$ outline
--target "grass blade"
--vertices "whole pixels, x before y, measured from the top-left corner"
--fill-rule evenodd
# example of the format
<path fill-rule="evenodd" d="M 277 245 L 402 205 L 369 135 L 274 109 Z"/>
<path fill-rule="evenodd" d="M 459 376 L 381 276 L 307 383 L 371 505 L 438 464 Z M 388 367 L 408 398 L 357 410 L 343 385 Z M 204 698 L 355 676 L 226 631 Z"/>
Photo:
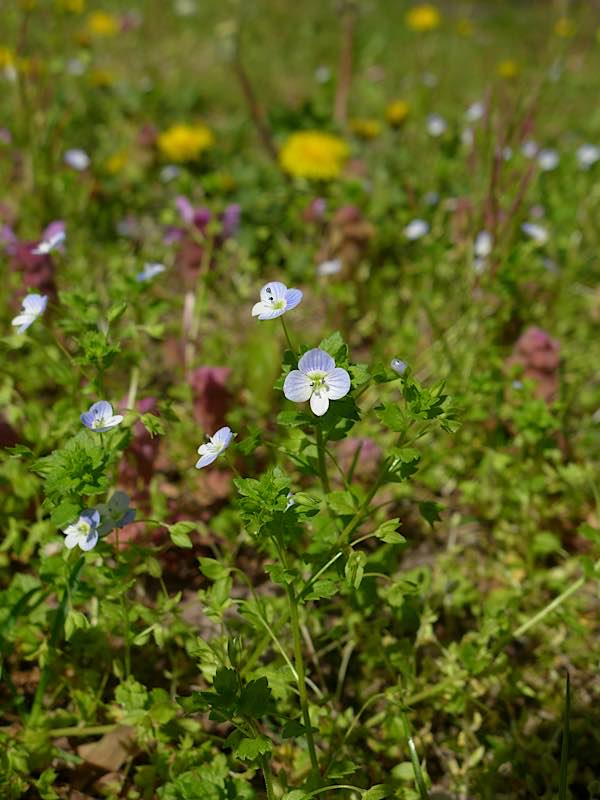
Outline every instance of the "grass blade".
<path fill-rule="evenodd" d="M 566 675 L 564 714 L 561 752 L 559 784 L 559 800 L 567 800 L 568 778 L 567 773 L 568 767 L 569 745 L 570 715 L 570 676 L 568 670 Z"/>
<path fill-rule="evenodd" d="M 416 748 L 412 738 L 408 720 L 405 714 L 402 714 L 402 720 L 404 731 L 407 741 L 410 756 L 413 768 L 414 775 L 419 794 L 420 800 L 429 800 L 429 797 Z"/>

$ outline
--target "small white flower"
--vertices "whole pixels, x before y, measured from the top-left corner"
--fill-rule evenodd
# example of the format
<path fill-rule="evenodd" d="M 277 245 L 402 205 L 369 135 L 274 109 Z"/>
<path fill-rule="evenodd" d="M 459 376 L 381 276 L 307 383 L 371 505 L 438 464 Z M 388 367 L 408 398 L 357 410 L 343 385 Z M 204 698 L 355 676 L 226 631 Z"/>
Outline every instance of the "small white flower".
<path fill-rule="evenodd" d="M 538 164 L 541 170 L 546 171 L 553 171 L 558 165 L 560 160 L 557 151 L 548 148 L 540 150 L 537 157 Z"/>
<path fill-rule="evenodd" d="M 434 137 L 441 137 L 446 131 L 448 126 L 446 120 L 439 114 L 434 113 L 427 116 L 426 122 L 427 132 Z"/>
<path fill-rule="evenodd" d="M 78 171 L 84 171 L 90 166 L 91 160 L 88 154 L 82 149 L 75 148 L 67 150 L 64 154 L 64 162 L 72 168 Z"/>
<path fill-rule="evenodd" d="M 211 437 L 207 443 L 200 445 L 197 452 L 201 457 L 196 463 L 196 468 L 200 469 L 209 465 L 214 462 L 219 455 L 228 447 L 235 435 L 228 426 L 221 428 Z"/>
<path fill-rule="evenodd" d="M 526 222 L 521 225 L 521 228 L 524 233 L 539 244 L 544 244 L 548 241 L 549 235 L 547 230 L 543 226 Z"/>
<path fill-rule="evenodd" d="M 337 258 L 335 259 L 327 260 L 322 262 L 317 266 L 316 271 L 319 276 L 328 276 L 336 274 L 340 272 L 342 268 L 342 263 L 341 259 Z"/>
<path fill-rule="evenodd" d="M 76 522 L 63 529 L 65 536 L 65 545 L 68 549 L 72 549 L 78 545 L 82 551 L 88 551 L 94 548 L 98 541 L 98 533 L 97 528 L 100 521 L 100 513 L 95 509 L 89 509 L 82 512 Z"/>
<path fill-rule="evenodd" d="M 536 142 L 532 140 L 528 140 L 524 142 L 521 148 L 521 151 L 524 156 L 529 159 L 535 158 L 538 153 L 539 148 Z"/>
<path fill-rule="evenodd" d="M 12 326 L 19 326 L 17 332 L 22 333 L 29 328 L 32 323 L 45 311 L 48 299 L 46 295 L 30 294 L 25 297 L 22 302 L 22 312 L 11 321 Z"/>
<path fill-rule="evenodd" d="M 479 120 L 484 116 L 485 110 L 485 105 L 482 101 L 478 101 L 471 104 L 468 108 L 465 115 L 466 115 L 468 121 L 475 122 Z"/>
<path fill-rule="evenodd" d="M 492 235 L 488 231 L 482 230 L 477 235 L 474 242 L 474 253 L 476 257 L 485 259 L 491 254 L 493 245 Z"/>
<path fill-rule="evenodd" d="M 295 499 L 293 494 L 290 490 L 287 495 L 287 500 L 286 511 L 290 508 L 295 505 Z"/>
<path fill-rule="evenodd" d="M 406 238 L 411 241 L 418 240 L 428 233 L 429 229 L 429 224 L 425 221 L 421 219 L 414 219 L 404 229 L 403 233 Z"/>
<path fill-rule="evenodd" d="M 142 271 L 136 275 L 136 280 L 139 282 L 145 282 L 152 279 L 166 270 L 166 268 L 163 264 L 154 262 L 145 263 Z"/>
<path fill-rule="evenodd" d="M 49 253 L 61 245 L 65 241 L 66 235 L 65 230 L 62 229 L 42 240 L 31 252 L 36 255 L 44 255 Z"/>
<path fill-rule="evenodd" d="M 577 149 L 576 154 L 578 162 L 581 168 L 587 170 L 597 162 L 600 158 L 600 148 L 591 144 L 583 144 Z"/>
<path fill-rule="evenodd" d="M 405 362 L 397 358 L 391 359 L 390 365 L 391 369 L 399 375 L 402 376 L 407 370 L 408 366 Z"/>
<path fill-rule="evenodd" d="M 159 175 L 162 182 L 167 183 L 173 180 L 178 177 L 181 173 L 181 168 L 176 165 L 165 165 L 160 171 Z"/>
<path fill-rule="evenodd" d="M 260 294 L 261 300 L 253 306 L 252 312 L 252 316 L 258 316 L 258 320 L 268 320 L 276 318 L 284 314 L 285 312 L 294 308 L 302 301 L 303 293 L 297 289 L 288 289 L 286 285 L 280 282 L 274 281 L 266 284 L 261 290 Z"/>
<path fill-rule="evenodd" d="M 317 347 L 308 351 L 300 358 L 297 369 L 288 373 L 284 382 L 283 391 L 287 399 L 296 402 L 303 402 L 310 400 L 311 409 L 315 415 L 322 416 L 327 412 L 330 400 L 336 400 L 345 396 L 350 390 L 351 383 L 349 373 L 343 368 L 336 368 L 334 359 L 326 352 Z"/>
<path fill-rule="evenodd" d="M 80 418 L 83 424 L 89 429 L 95 432 L 101 433 L 109 430 L 121 423 L 123 419 L 123 415 L 114 415 L 112 405 L 106 401 L 102 400 L 93 404 L 88 411 L 81 414 Z"/>

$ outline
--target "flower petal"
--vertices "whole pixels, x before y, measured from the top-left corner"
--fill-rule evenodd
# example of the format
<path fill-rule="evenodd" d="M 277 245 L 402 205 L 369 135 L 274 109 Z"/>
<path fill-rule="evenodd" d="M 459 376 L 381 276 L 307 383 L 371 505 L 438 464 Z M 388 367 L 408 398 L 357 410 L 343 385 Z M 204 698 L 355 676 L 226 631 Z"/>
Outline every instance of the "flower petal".
<path fill-rule="evenodd" d="M 335 368 L 328 373 L 325 382 L 328 388 L 327 393 L 329 398 L 334 400 L 342 398 L 349 392 L 351 384 L 350 377 L 347 371 L 342 368 Z"/>
<path fill-rule="evenodd" d="M 335 368 L 335 360 L 327 353 L 317 347 L 306 352 L 300 359 L 298 364 L 298 368 L 301 372 L 306 373 L 312 371 L 318 371 L 327 373 L 331 371 Z"/>
<path fill-rule="evenodd" d="M 270 303 L 274 300 L 279 300 L 284 299 L 287 291 L 287 285 L 277 281 L 272 281 L 263 286 L 260 292 L 260 297 L 263 302 Z"/>
<path fill-rule="evenodd" d="M 311 409 L 315 415 L 320 416 L 324 415 L 327 411 L 329 406 L 329 399 L 325 391 L 320 393 L 313 393 L 310 399 L 310 405 Z"/>
<path fill-rule="evenodd" d="M 214 452 L 208 452 L 203 454 L 200 459 L 196 462 L 195 467 L 198 469 L 208 466 L 216 460 L 218 454 Z"/>
<path fill-rule="evenodd" d="M 225 426 L 221 428 L 211 437 L 213 442 L 221 445 L 222 449 L 225 449 L 230 443 L 234 435 L 229 426 Z"/>
<path fill-rule="evenodd" d="M 312 386 L 311 382 L 307 376 L 298 370 L 292 370 L 287 375 L 284 383 L 283 390 L 285 397 L 289 400 L 296 402 L 305 402 L 310 398 L 312 391 Z"/>
<path fill-rule="evenodd" d="M 96 530 L 91 530 L 88 534 L 84 539 L 80 539 L 79 542 L 80 549 L 84 551 L 88 551 L 94 548 L 98 541 L 98 534 Z"/>
<path fill-rule="evenodd" d="M 113 409 L 111 404 L 104 400 L 102 400 L 95 403 L 90 407 L 89 412 L 92 414 L 94 418 L 102 417 L 107 419 L 113 416 Z"/>
<path fill-rule="evenodd" d="M 301 301 L 303 297 L 302 291 L 298 289 L 290 289 L 285 292 L 286 310 L 294 309 Z"/>
<path fill-rule="evenodd" d="M 266 309 L 259 315 L 258 319 L 262 321 L 276 318 L 284 314 L 286 310 L 285 308 L 273 308 L 269 307 L 271 308 Z"/>
<path fill-rule="evenodd" d="M 79 538 L 78 534 L 74 533 L 70 533 L 66 535 L 65 542 L 65 546 L 70 550 L 75 548 L 79 542 Z"/>

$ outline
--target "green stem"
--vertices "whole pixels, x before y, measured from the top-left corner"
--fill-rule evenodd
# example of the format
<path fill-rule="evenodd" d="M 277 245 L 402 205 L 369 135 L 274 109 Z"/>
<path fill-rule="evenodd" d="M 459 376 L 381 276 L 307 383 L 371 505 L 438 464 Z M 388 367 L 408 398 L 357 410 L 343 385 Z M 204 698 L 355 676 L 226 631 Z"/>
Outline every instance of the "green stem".
<path fill-rule="evenodd" d="M 35 725 L 42 709 L 42 704 L 46 688 L 48 684 L 53 665 L 53 657 L 64 625 L 69 597 L 77 582 L 86 559 L 82 555 L 74 566 L 69 576 L 58 608 L 55 615 L 51 630 L 48 646 L 47 660 L 43 668 L 33 701 L 28 721 L 28 726 Z"/>
<path fill-rule="evenodd" d="M 123 615 L 124 629 L 124 638 L 125 656 L 124 660 L 125 676 L 127 679 L 131 673 L 131 660 L 130 637 L 129 610 L 129 606 L 126 595 L 127 591 L 126 585 L 120 596 L 120 603 Z M 120 557 L 119 534 L 119 528 L 115 528 L 115 557 L 118 563 Z"/>
<path fill-rule="evenodd" d="M 53 738 L 66 737 L 84 737 L 102 735 L 109 733 L 117 728 L 119 724 L 109 724 L 105 725 L 102 725 L 86 727 L 77 726 L 51 729 L 49 732 L 49 736 Z"/>
<path fill-rule="evenodd" d="M 291 351 L 294 355 L 296 352 L 295 348 L 293 344 L 286 324 L 283 315 L 279 317 L 286 339 L 288 347 Z"/>
<path fill-rule="evenodd" d="M 562 593 L 541 610 L 513 632 L 510 638 L 515 638 L 521 636 L 532 627 L 534 626 L 559 606 L 570 596 L 579 590 L 585 583 L 586 579 L 582 576 Z"/>
<path fill-rule="evenodd" d="M 290 620 L 293 638 L 296 671 L 298 678 L 298 685 L 301 708 L 311 764 L 315 779 L 320 785 L 321 779 L 313 734 L 307 695 L 305 676 L 305 668 L 302 649 L 301 634 L 299 620 L 297 600 L 293 586 L 287 583 L 287 590 L 290 614 Z"/>
<path fill-rule="evenodd" d="M 260 758 L 261 768 L 263 773 L 267 796 L 267 800 L 276 800 L 273 784 L 273 776 L 269 760 L 265 755 Z"/>
<path fill-rule="evenodd" d="M 318 458 L 319 471 L 321 480 L 325 493 L 330 493 L 330 488 L 325 458 L 325 443 L 321 429 L 317 426 L 315 426 L 316 439 Z"/>

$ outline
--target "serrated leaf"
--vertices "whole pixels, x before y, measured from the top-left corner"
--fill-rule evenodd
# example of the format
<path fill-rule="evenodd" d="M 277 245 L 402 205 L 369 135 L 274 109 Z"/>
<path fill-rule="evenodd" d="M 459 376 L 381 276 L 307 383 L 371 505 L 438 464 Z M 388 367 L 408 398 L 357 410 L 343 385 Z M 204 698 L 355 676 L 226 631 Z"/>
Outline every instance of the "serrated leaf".
<path fill-rule="evenodd" d="M 271 690 L 268 685 L 267 678 L 263 676 L 259 679 L 250 681 L 240 692 L 239 708 L 241 713 L 254 718 L 260 718 L 271 709 L 273 703 Z"/>
<path fill-rule="evenodd" d="M 331 492 L 326 495 L 326 500 L 330 508 L 337 514 L 353 516 L 357 510 L 353 495 L 348 491 L 338 491 L 334 492 Z"/>
<path fill-rule="evenodd" d="M 323 598 L 328 598 L 334 596 L 338 591 L 337 583 L 330 579 L 319 579 L 312 584 L 310 590 L 305 597 L 305 600 L 317 600 Z"/>
<path fill-rule="evenodd" d="M 140 420 L 152 438 L 157 435 L 164 435 L 165 431 L 162 420 L 156 415 L 149 412 L 140 416 Z"/>
<path fill-rule="evenodd" d="M 418 504 L 419 505 L 420 512 L 423 518 L 432 526 L 436 522 L 440 520 L 440 512 L 444 509 L 440 504 L 430 501 L 425 501 Z"/>
<path fill-rule="evenodd" d="M 259 756 L 269 754 L 272 749 L 272 742 L 266 737 L 262 735 L 253 738 L 243 737 L 233 751 L 234 755 L 241 760 L 256 760 Z"/>
<path fill-rule="evenodd" d="M 61 529 L 74 521 L 81 510 L 80 504 L 73 502 L 69 500 L 65 500 L 58 505 L 52 512 L 50 519 L 51 523 L 56 527 Z"/>

